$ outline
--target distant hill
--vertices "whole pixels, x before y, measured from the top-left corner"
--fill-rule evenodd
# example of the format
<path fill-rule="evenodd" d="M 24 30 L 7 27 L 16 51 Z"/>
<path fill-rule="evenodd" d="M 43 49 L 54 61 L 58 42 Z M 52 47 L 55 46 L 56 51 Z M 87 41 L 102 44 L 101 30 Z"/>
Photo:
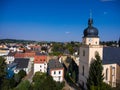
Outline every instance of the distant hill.
<path fill-rule="evenodd" d="M 3 43 L 24 43 L 22 44 L 27 43 L 35 43 L 37 41 L 29 40 L 24 40 L 12 39 L 0 39 L 0 44 Z"/>

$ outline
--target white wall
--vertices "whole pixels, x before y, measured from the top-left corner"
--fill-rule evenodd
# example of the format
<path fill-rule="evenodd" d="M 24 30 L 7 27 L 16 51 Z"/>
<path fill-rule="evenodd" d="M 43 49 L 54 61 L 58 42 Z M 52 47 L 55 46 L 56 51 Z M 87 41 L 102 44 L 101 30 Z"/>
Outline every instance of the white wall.
<path fill-rule="evenodd" d="M 6 62 L 7 64 L 11 64 L 14 60 L 15 59 L 14 56 L 7 56 L 6 58 Z"/>
<path fill-rule="evenodd" d="M 47 63 L 46 62 L 44 63 L 34 63 L 34 73 L 38 71 L 43 72 L 47 72 Z"/>
<path fill-rule="evenodd" d="M 62 82 L 64 77 L 64 69 L 60 69 L 56 70 L 51 70 L 50 74 L 53 78 L 53 80 Z M 60 71 L 60 75 L 59 73 Z M 54 74 L 54 72 L 55 72 L 55 73 Z"/>
<path fill-rule="evenodd" d="M 117 64 L 107 64 L 103 65 L 104 70 L 103 68 L 104 79 L 104 83 L 105 81 L 106 83 L 111 85 L 112 87 L 116 87 L 116 83 L 117 81 L 116 80 L 117 76 L 116 78 L 117 74 Z M 106 73 L 106 71 L 108 68 L 108 72 Z M 106 80 L 106 75 L 107 73 L 107 78 Z"/>
<path fill-rule="evenodd" d="M 94 37 L 90 38 L 91 37 L 87 38 L 83 38 L 83 43 L 89 45 L 99 45 L 99 38 L 94 38 L 96 37 L 92 38 Z"/>

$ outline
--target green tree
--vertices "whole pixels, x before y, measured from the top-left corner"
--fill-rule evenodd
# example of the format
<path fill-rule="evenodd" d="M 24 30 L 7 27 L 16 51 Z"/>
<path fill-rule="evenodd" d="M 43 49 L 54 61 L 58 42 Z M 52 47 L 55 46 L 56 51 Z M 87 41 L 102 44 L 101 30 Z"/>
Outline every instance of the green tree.
<path fill-rule="evenodd" d="M 32 84 L 33 90 L 61 90 L 63 88 L 64 84 L 65 83 L 59 83 L 54 81 L 52 77 L 46 74 L 47 73 L 36 72 L 34 76 L 33 77 L 33 83 Z"/>
<path fill-rule="evenodd" d="M 74 60 L 72 58 L 71 61 L 68 67 L 68 72 L 71 78 L 76 82 L 77 82 L 78 78 L 78 67 Z"/>
<path fill-rule="evenodd" d="M 21 80 L 19 75 L 17 74 L 14 75 L 14 80 L 17 82 L 15 83 L 19 83 Z"/>
<path fill-rule="evenodd" d="M 6 72 L 6 66 L 5 59 L 2 57 L 0 57 L 0 89 L 1 87 L 1 86 L 4 80 L 7 73 Z"/>
<path fill-rule="evenodd" d="M 20 70 L 18 74 L 20 78 L 21 79 L 25 77 L 26 76 L 26 72 L 24 70 Z"/>
<path fill-rule="evenodd" d="M 22 81 L 15 89 L 12 90 L 30 90 L 31 85 L 29 81 L 28 80 L 24 80 L 26 81 Z"/>
<path fill-rule="evenodd" d="M 108 90 L 107 85 L 108 84 L 103 83 L 103 78 L 104 80 L 102 72 L 103 70 L 102 64 L 102 60 L 101 60 L 99 55 L 98 52 L 95 56 L 95 61 L 94 59 L 90 66 L 88 79 L 87 80 L 87 86 L 88 90 Z"/>

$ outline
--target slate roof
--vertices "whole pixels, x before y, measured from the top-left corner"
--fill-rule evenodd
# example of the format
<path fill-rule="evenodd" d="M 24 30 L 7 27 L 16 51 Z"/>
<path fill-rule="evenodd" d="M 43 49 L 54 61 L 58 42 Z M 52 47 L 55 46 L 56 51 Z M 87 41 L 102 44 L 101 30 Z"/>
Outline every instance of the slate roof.
<path fill-rule="evenodd" d="M 116 63 L 120 65 L 120 47 L 104 47 L 103 50 L 103 64 L 112 64 Z"/>
<path fill-rule="evenodd" d="M 63 65 L 58 61 L 60 60 L 49 60 L 48 67 L 50 69 L 59 69 L 63 68 Z"/>
<path fill-rule="evenodd" d="M 9 52 L 7 56 L 14 56 L 16 53 L 17 52 Z"/>
<path fill-rule="evenodd" d="M 14 61 L 14 63 L 17 63 L 17 67 L 18 69 L 21 68 L 19 69 L 23 68 L 27 68 L 29 63 L 29 59 L 27 58 L 16 58 Z"/>
<path fill-rule="evenodd" d="M 47 55 L 47 53 L 36 52 L 36 55 L 39 56 L 43 55 Z"/>

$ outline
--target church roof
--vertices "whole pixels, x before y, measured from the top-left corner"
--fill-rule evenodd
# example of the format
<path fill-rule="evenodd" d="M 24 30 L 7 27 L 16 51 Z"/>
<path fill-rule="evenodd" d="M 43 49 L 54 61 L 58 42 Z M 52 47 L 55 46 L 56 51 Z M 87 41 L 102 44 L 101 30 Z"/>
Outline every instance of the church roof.
<path fill-rule="evenodd" d="M 88 21 L 88 27 L 84 30 L 83 34 L 84 32 L 84 37 L 98 37 L 98 29 L 92 26 L 93 22 L 93 19 L 91 17 Z"/>
<path fill-rule="evenodd" d="M 120 47 L 104 47 L 103 50 L 103 64 L 112 64 L 116 63 L 120 65 Z"/>

